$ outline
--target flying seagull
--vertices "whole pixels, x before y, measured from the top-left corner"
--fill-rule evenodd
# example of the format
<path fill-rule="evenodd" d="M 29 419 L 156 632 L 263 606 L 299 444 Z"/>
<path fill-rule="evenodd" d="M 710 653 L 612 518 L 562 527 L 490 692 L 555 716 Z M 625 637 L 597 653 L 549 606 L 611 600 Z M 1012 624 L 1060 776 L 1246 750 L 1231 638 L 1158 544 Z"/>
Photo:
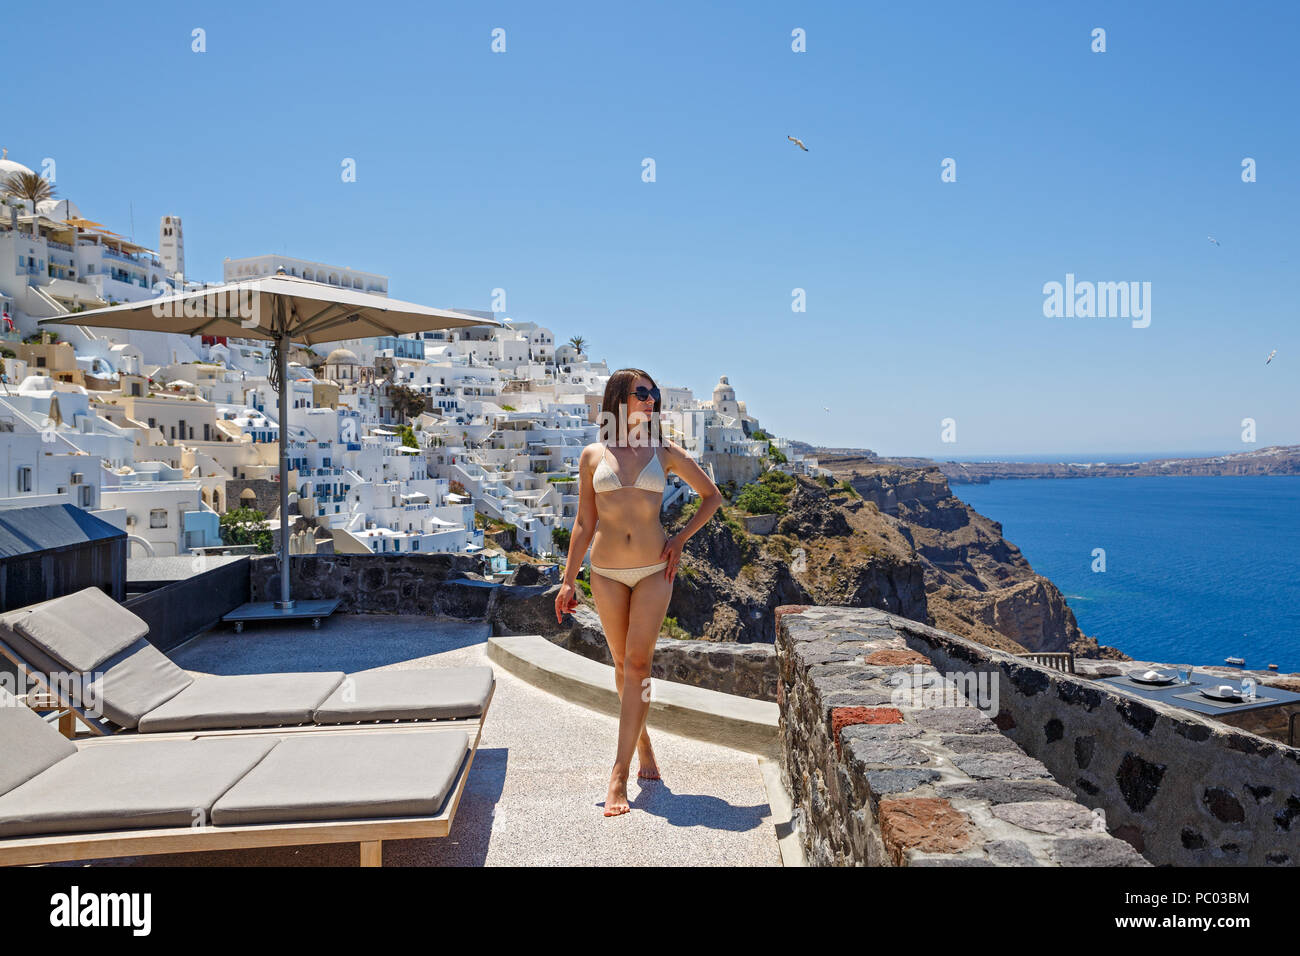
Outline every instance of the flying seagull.
<path fill-rule="evenodd" d="M 1266 360 L 1266 365 L 1270 363 L 1272 359 L 1277 353 L 1277 349 L 1273 349 L 1270 353 Z"/>
<path fill-rule="evenodd" d="M 789 135 L 787 137 L 788 140 L 796 145 L 804 151 L 808 151 L 808 149 L 801 140 Z"/>
<path fill-rule="evenodd" d="M 1221 245 L 1217 239 L 1212 236 L 1207 236 L 1208 240 L 1213 243 L 1217 246 Z"/>

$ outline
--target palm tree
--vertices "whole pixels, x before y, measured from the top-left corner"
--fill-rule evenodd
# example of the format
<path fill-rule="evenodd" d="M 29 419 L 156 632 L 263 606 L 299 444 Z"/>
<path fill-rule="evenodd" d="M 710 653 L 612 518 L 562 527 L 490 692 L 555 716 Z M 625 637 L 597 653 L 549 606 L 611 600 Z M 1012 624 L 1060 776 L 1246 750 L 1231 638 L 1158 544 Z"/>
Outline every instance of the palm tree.
<path fill-rule="evenodd" d="M 47 179 L 34 172 L 22 172 L 11 174 L 1 188 L 5 197 L 30 201 L 35 214 L 37 203 L 54 197 L 54 188 Z M 33 231 L 35 231 L 35 220 L 33 220 Z"/>
<path fill-rule="evenodd" d="M 568 343 L 570 345 L 580 354 L 585 354 L 584 348 L 587 341 L 580 335 L 576 335 L 571 337 Z"/>

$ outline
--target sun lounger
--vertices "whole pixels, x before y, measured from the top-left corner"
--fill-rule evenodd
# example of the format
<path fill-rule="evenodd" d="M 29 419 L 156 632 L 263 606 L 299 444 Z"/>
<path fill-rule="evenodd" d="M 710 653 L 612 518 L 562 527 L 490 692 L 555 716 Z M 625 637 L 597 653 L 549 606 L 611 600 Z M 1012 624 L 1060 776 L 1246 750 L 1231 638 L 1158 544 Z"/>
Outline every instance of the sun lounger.
<path fill-rule="evenodd" d="M 147 624 L 94 587 L 80 592 L 0 615 L 0 652 L 15 662 L 28 678 L 70 709 L 97 735 L 164 734 L 345 725 L 375 727 L 408 721 L 470 726 L 484 717 L 496 684 L 489 666 L 426 668 L 397 671 L 280 673 L 224 676 L 188 674 L 147 641 Z M 76 680 L 59 681 L 51 675 L 72 675 Z"/>
<path fill-rule="evenodd" d="M 380 865 L 382 840 L 448 836 L 480 738 L 477 734 L 426 729 L 358 734 L 258 735 L 162 739 L 139 736 L 127 740 L 74 743 L 0 687 L 0 866 L 178 852 L 344 842 L 360 843 L 362 865 Z"/>

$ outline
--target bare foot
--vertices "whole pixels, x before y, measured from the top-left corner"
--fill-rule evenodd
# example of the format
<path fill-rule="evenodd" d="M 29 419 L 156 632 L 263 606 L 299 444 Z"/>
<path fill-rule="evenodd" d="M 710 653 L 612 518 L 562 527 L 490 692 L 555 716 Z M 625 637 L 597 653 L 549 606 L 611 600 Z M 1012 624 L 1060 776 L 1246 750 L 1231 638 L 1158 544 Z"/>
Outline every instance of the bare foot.
<path fill-rule="evenodd" d="M 607 817 L 631 812 L 627 797 L 627 785 L 626 772 L 619 774 L 616 769 L 611 776 L 604 813 Z"/>
<path fill-rule="evenodd" d="M 638 757 L 639 763 L 638 778 L 648 780 L 659 780 L 660 778 L 654 753 L 647 736 L 643 735 L 638 742 Z"/>

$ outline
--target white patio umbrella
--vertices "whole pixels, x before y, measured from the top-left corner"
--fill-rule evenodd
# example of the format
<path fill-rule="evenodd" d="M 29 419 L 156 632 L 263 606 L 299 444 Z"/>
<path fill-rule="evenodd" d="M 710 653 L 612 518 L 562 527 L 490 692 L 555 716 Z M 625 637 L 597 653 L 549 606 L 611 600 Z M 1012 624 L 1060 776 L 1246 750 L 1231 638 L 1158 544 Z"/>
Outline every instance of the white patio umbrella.
<path fill-rule="evenodd" d="M 282 269 L 275 276 L 243 281 L 76 313 L 39 322 L 41 326 L 73 325 L 97 328 L 168 332 L 185 335 L 207 335 L 270 340 L 272 356 L 270 383 L 279 394 L 279 441 L 281 598 L 274 606 L 281 611 L 293 611 L 296 603 L 291 599 L 288 554 L 288 503 L 287 468 L 288 402 L 284 393 L 291 340 L 309 345 L 334 341 L 484 325 L 503 327 L 502 322 L 443 309 L 438 309 L 286 275 Z"/>

